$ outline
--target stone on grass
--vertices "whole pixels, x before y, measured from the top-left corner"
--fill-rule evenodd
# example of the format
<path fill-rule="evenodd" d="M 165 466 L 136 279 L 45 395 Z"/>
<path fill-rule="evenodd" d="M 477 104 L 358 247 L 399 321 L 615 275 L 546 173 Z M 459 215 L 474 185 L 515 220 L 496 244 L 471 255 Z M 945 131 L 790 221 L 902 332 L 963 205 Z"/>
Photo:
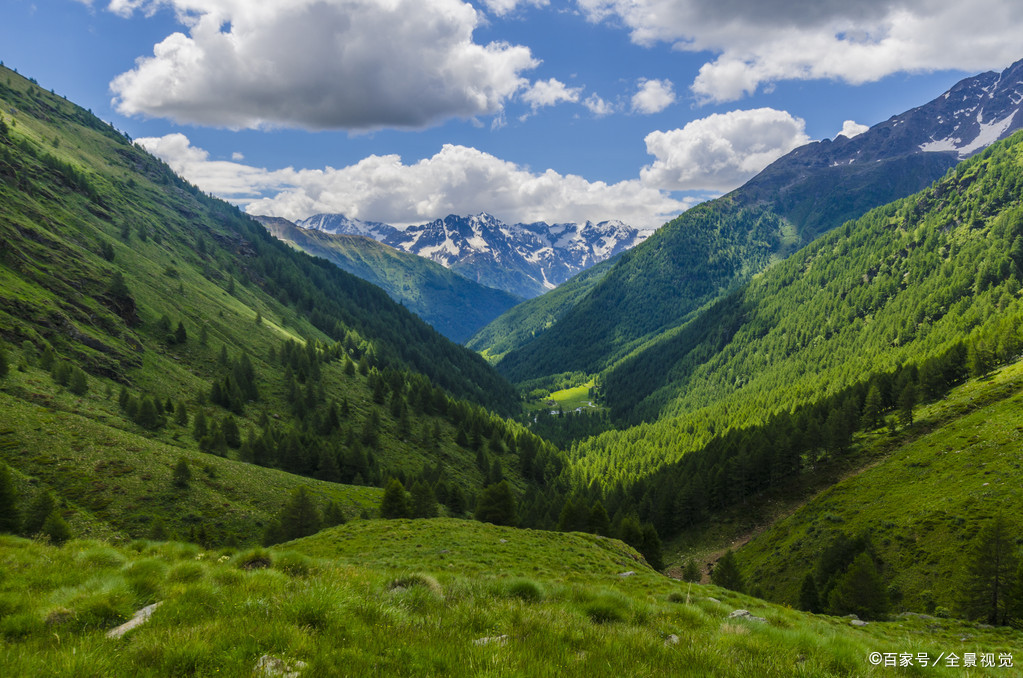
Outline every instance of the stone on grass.
<path fill-rule="evenodd" d="M 123 624 L 108 631 L 106 635 L 109 638 L 120 638 L 128 632 L 147 621 L 158 606 L 162 604 L 162 601 L 151 604 L 143 608 L 135 613 L 131 619 Z"/>
<path fill-rule="evenodd" d="M 766 623 L 767 619 L 752 615 L 748 610 L 742 609 L 738 609 L 731 612 L 728 616 L 729 619 L 737 618 L 760 623 Z"/>
<path fill-rule="evenodd" d="M 504 634 L 492 637 L 485 637 L 474 640 L 472 644 L 479 646 L 483 646 L 492 644 L 503 645 L 507 644 L 508 636 Z"/>
<path fill-rule="evenodd" d="M 628 577 L 636 575 L 636 571 L 625 571 L 627 572 L 623 572 L 618 575 L 620 577 Z"/>
<path fill-rule="evenodd" d="M 664 644 L 667 646 L 677 645 L 680 641 L 679 637 L 675 634 L 671 634 L 666 637 Z"/>
<path fill-rule="evenodd" d="M 279 658 L 269 655 L 263 655 L 258 661 L 255 668 L 255 675 L 262 678 L 298 678 L 307 665 L 306 663 L 298 660 L 287 662 Z"/>
<path fill-rule="evenodd" d="M 868 625 L 868 622 L 858 619 L 853 619 L 849 621 L 851 625 L 857 627 L 863 627 Z"/>

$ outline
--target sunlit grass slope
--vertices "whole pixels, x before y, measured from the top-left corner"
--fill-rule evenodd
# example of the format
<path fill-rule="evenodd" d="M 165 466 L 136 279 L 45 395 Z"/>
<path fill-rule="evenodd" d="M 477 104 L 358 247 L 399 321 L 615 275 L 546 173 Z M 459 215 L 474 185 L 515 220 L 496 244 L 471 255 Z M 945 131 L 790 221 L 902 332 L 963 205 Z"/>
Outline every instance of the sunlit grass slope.
<path fill-rule="evenodd" d="M 373 523 L 353 525 L 267 551 L 204 551 L 193 545 L 139 541 L 118 549 L 96 541 L 77 541 L 58 548 L 10 537 L 0 538 L 0 667 L 6 675 L 97 676 L 251 675 L 260 658 L 268 654 L 290 664 L 305 663 L 301 676 L 823 676 L 962 675 L 962 669 L 902 669 L 871 666 L 870 652 L 925 653 L 932 659 L 950 652 L 1008 653 L 1019 647 L 1019 634 L 994 635 L 983 629 L 945 621 L 929 625 L 916 618 L 852 628 L 848 620 L 808 615 L 712 587 L 688 586 L 656 574 L 630 558 L 626 546 L 572 535 L 555 535 L 439 520 L 396 524 L 393 532 Z M 104 633 L 152 602 L 161 602 L 149 621 L 117 640 Z M 735 609 L 747 609 L 764 622 L 728 617 Z M 1005 676 L 998 668 L 972 671 L 969 675 Z M 380 547 L 374 537 L 384 533 L 398 537 Z M 635 574 L 622 577 L 621 557 Z M 421 559 L 424 548 L 435 555 Z"/>

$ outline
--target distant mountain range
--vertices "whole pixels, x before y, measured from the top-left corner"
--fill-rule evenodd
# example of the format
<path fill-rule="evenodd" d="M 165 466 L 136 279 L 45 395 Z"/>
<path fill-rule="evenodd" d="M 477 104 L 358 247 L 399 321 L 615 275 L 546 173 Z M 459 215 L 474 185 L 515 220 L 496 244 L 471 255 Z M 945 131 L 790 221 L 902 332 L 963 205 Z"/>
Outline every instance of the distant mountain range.
<path fill-rule="evenodd" d="M 640 243 L 646 235 L 620 221 L 548 224 L 544 222 L 525 224 L 506 224 L 488 213 L 467 216 L 450 215 L 425 224 L 399 229 L 387 224 L 352 219 L 340 214 L 318 214 L 295 223 L 298 227 L 331 233 L 366 236 L 399 250 L 424 257 L 485 286 L 504 290 L 522 298 L 532 298 L 552 289 L 581 271 Z"/>
<path fill-rule="evenodd" d="M 430 260 L 389 247 L 365 235 L 347 235 L 298 227 L 287 219 L 272 217 L 255 217 L 270 233 L 279 239 L 308 254 L 326 259 L 346 271 L 380 287 L 392 298 L 413 312 L 451 340 L 462 343 L 489 322 L 523 300 L 513 294 L 476 283 Z"/>

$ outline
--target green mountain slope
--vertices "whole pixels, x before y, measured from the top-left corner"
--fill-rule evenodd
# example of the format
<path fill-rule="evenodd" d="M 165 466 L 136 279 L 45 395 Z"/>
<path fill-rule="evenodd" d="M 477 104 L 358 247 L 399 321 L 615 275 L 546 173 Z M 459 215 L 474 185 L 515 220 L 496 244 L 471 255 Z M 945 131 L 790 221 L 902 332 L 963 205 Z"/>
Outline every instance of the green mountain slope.
<path fill-rule="evenodd" d="M 819 485 L 819 477 L 848 451 L 856 431 L 895 430 L 912 422 L 916 405 L 941 400 L 951 386 L 1018 358 L 1021 347 L 1020 263 L 1023 259 L 1023 135 L 1017 135 L 962 164 L 927 191 L 879 209 L 818 240 L 711 307 L 695 321 L 606 374 L 602 385 L 608 401 L 627 415 L 649 413 L 656 421 L 601 434 L 572 446 L 572 472 L 579 478 L 603 485 L 606 510 L 614 512 L 631 497 L 640 519 L 652 521 L 662 538 L 706 526 L 724 511 L 737 510 L 764 493 Z"/>
<path fill-rule="evenodd" d="M 0 395 L 5 401 L 0 458 L 20 477 L 22 509 L 53 491 L 61 517 L 84 533 L 134 537 L 151 533 L 160 517 L 168 534 L 188 537 L 204 523 L 210 543 L 257 542 L 293 488 L 308 483 L 324 510 L 332 499 L 349 515 L 374 508 L 379 491 L 336 484 L 375 485 L 393 474 L 410 486 L 418 479 L 434 488 L 456 516 L 462 514 L 480 488 L 504 474 L 519 493 L 560 463 L 554 448 L 498 416 L 518 408 L 516 393 L 478 355 L 448 341 L 377 288 L 322 260 L 294 251 L 230 205 L 206 196 L 96 117 L 5 69 L 0 74 L 0 339 L 6 375 L 0 373 Z M 194 492 L 175 491 L 166 481 L 179 455 L 192 468 Z"/>
<path fill-rule="evenodd" d="M 846 619 L 811 615 L 710 586 L 688 585 L 655 574 L 618 542 L 449 521 L 417 521 L 385 529 L 364 521 L 322 534 L 316 542 L 301 540 L 267 551 L 205 551 L 187 544 L 139 542 L 126 549 L 83 540 L 59 548 L 8 537 L 0 538 L 0 595 L 6 608 L 0 631 L 5 643 L 4 666 L 11 675 L 110 675 L 166 676 L 186 673 L 251 676 L 259 662 L 277 661 L 307 675 L 382 675 L 477 676 L 483 673 L 574 676 L 667 675 L 680 676 L 901 676 L 905 671 L 871 664 L 870 653 L 904 653 L 933 662 L 951 652 L 1011 653 L 1020 646 L 1019 632 L 994 631 L 947 620 L 926 621 L 913 618 L 855 628 Z M 103 635 L 142 607 L 159 601 L 149 620 L 116 640 Z M 939 676 L 962 676 L 962 668 L 947 668 L 942 661 L 938 666 L 908 670 Z M 972 676 L 1005 676 L 997 666 L 969 671 Z M 737 609 L 747 610 L 762 621 L 728 617 Z M 374 550 L 369 563 L 358 557 L 361 546 Z M 377 546 L 374 535 L 386 538 L 386 552 Z"/>
<path fill-rule="evenodd" d="M 579 273 L 557 287 L 539 296 L 522 302 L 495 319 L 481 329 L 466 342 L 467 347 L 480 353 L 490 362 L 497 362 L 507 353 L 524 345 L 548 329 L 588 294 L 591 289 L 599 283 L 622 255 L 617 256 L 599 263 Z"/>
<path fill-rule="evenodd" d="M 971 544 L 985 524 L 999 513 L 1013 519 L 1023 511 L 1023 492 L 1020 485 L 1021 467 L 1018 440 L 1023 420 L 1023 364 L 1017 363 L 953 391 L 949 399 L 919 412 L 920 423 L 889 442 L 880 434 L 865 437 L 858 455 L 870 460 L 861 471 L 821 493 L 750 541 L 739 553 L 740 562 L 754 584 L 759 585 L 769 598 L 797 604 L 801 581 L 809 570 L 812 574 L 825 551 L 841 534 L 851 539 L 867 534 L 876 557 L 884 564 L 886 578 L 904 606 L 932 614 L 937 607 L 956 611 Z"/>
<path fill-rule="evenodd" d="M 996 351 L 1002 333 L 993 326 L 1019 314 L 1019 282 L 1023 275 L 1023 177 L 1023 147 L 1016 135 L 963 165 L 923 192 L 879 209 L 816 241 L 722 301 L 698 319 L 610 370 L 603 379 L 605 397 L 617 415 L 630 419 L 651 419 L 740 398 L 743 405 L 730 411 L 733 422 L 829 395 L 876 371 L 890 371 L 902 363 L 946 350 L 954 343 L 983 332 L 988 351 Z"/>
<path fill-rule="evenodd" d="M 391 248 L 367 237 L 332 234 L 316 230 L 302 229 L 282 218 L 256 217 L 274 236 L 311 255 L 327 259 L 344 270 L 384 289 L 392 299 L 400 303 L 454 342 L 463 343 L 488 323 L 521 301 L 510 293 L 486 287 L 465 278 L 427 259 Z"/>

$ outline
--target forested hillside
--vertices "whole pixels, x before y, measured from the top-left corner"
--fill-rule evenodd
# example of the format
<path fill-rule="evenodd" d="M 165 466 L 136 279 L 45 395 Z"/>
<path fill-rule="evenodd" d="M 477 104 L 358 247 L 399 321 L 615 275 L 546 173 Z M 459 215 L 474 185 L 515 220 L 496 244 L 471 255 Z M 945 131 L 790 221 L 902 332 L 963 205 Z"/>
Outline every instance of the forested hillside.
<path fill-rule="evenodd" d="M 465 343 L 467 347 L 478 352 L 492 363 L 498 361 L 509 351 L 526 343 L 548 329 L 588 294 L 591 289 L 600 282 L 622 255 L 618 255 L 584 270 L 554 289 L 539 296 L 522 302 L 501 315 L 482 328 Z"/>
<path fill-rule="evenodd" d="M 168 534 L 214 543 L 262 540 L 293 489 L 310 487 L 321 515 L 331 514 L 334 521 L 376 509 L 380 491 L 367 488 L 394 476 L 410 487 L 421 483 L 453 515 L 468 514 L 482 488 L 506 479 L 517 494 L 561 469 L 556 449 L 500 416 L 517 410 L 517 394 L 477 355 L 450 342 L 375 287 L 324 261 L 294 251 L 227 203 L 206 196 L 101 120 L 6 69 L 0 76 L 0 386 L 5 416 L 0 427 L 0 459 L 11 467 L 19 514 L 57 514 L 75 533 L 129 536 Z M 15 527 L 33 534 L 40 526 L 26 522 Z"/>
<path fill-rule="evenodd" d="M 1019 287 L 1023 247 L 1023 136 L 1015 136 L 958 167 L 929 190 L 879 209 L 816 242 L 751 282 L 657 346 L 611 370 L 603 384 L 607 399 L 625 415 L 649 413 L 657 421 L 599 435 L 574 447 L 575 472 L 639 498 L 640 517 L 653 521 L 663 536 L 701 522 L 716 510 L 739 504 L 773 487 L 787 485 L 828 457 L 840 456 L 848 449 L 856 431 L 911 424 L 917 404 L 941 399 L 952 385 L 1017 358 L 1021 348 Z"/>

